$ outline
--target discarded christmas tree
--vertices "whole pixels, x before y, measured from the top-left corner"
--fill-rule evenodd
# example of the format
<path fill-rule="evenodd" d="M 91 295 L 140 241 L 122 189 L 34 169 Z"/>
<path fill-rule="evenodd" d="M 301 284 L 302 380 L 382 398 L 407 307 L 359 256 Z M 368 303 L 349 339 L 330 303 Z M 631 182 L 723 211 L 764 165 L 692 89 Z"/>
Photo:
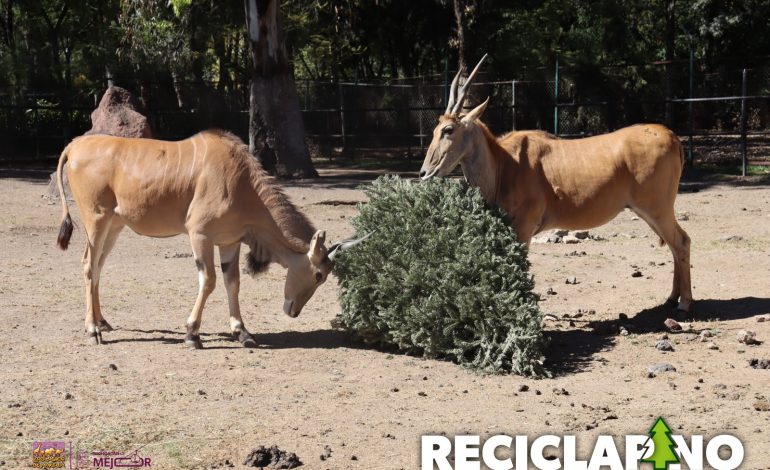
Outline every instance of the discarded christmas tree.
<path fill-rule="evenodd" d="M 359 206 L 360 213 L 352 222 L 358 234 L 375 232 L 367 241 L 339 257 L 335 269 L 340 282 L 341 324 L 368 343 L 391 344 L 409 353 L 445 358 L 477 370 L 534 375 L 542 374 L 544 339 L 541 327 L 542 314 L 538 308 L 525 245 L 518 242 L 501 211 L 485 202 L 478 189 L 461 182 L 445 179 L 435 179 L 419 184 L 396 177 L 381 177 L 365 190 L 370 202 Z"/>

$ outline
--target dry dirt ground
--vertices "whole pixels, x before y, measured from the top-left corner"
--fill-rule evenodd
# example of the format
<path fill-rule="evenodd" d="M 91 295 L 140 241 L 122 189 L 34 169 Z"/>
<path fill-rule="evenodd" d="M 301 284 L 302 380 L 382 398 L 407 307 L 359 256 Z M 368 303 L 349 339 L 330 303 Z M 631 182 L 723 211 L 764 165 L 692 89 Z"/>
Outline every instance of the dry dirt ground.
<path fill-rule="evenodd" d="M 276 265 L 258 280 L 243 277 L 240 297 L 244 318 L 261 347 L 248 350 L 229 339 L 227 304 L 221 278 L 203 313 L 204 350 L 185 349 L 183 325 L 197 293 L 197 276 L 186 237 L 150 240 L 125 230 L 107 263 L 101 285 L 102 312 L 117 330 L 105 334 L 106 345 L 87 346 L 83 332 L 84 298 L 80 262 L 84 233 L 77 229 L 69 252 L 55 248 L 61 206 L 41 198 L 46 182 L 6 172 L 0 183 L 3 198 L 0 217 L 0 459 L 8 469 L 30 466 L 32 440 L 64 440 L 79 449 L 129 451 L 143 446 L 141 453 L 152 458 L 152 468 L 210 468 L 230 460 L 238 467 L 252 447 L 274 444 L 297 453 L 310 469 L 417 469 L 420 437 L 424 433 L 525 434 L 576 434 L 583 451 L 601 434 L 646 433 L 656 416 L 664 416 L 676 433 L 712 435 L 725 432 L 740 436 L 746 448 L 745 469 L 770 468 L 770 411 L 755 411 L 754 403 L 770 396 L 770 370 L 756 370 L 747 365 L 750 358 L 770 358 L 770 320 L 770 285 L 770 187 L 761 185 L 699 185 L 700 191 L 680 194 L 676 208 L 692 240 L 692 272 L 697 316 L 689 324 L 695 332 L 714 330 L 716 350 L 684 333 L 669 334 L 675 352 L 660 352 L 654 347 L 670 309 L 657 307 L 669 293 L 672 276 L 671 254 L 660 246 L 646 225 L 626 211 L 609 224 L 591 232 L 607 239 L 576 244 L 534 244 L 531 249 L 532 268 L 545 312 L 555 315 L 544 321 L 553 343 L 548 356 L 555 378 L 537 380 L 515 376 L 481 376 L 442 361 L 422 359 L 360 346 L 329 325 L 339 310 L 334 279 L 322 286 L 297 320 L 281 312 L 284 271 Z M 351 235 L 350 221 L 363 194 L 354 188 L 367 177 L 344 179 L 328 177 L 317 182 L 288 184 L 290 196 L 332 240 Z M 663 361 L 673 364 L 678 371 L 647 378 L 646 367 Z M 737 342 L 736 332 L 750 328 L 763 343 L 752 347 Z M 324 461 L 319 458 L 328 444 L 332 456 Z M 624 323 L 631 334 L 616 334 Z M 564 284 L 573 275 L 578 284 Z"/>

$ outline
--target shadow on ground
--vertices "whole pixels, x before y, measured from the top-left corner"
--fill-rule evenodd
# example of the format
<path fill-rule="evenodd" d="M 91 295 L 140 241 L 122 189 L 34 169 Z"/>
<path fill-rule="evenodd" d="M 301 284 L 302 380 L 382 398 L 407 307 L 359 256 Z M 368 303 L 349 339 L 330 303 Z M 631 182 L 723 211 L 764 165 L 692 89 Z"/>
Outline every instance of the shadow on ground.
<path fill-rule="evenodd" d="M 133 334 L 126 338 L 111 339 L 108 332 L 103 334 L 104 344 L 119 343 L 132 343 L 155 342 L 163 344 L 180 344 L 184 343 L 186 333 L 179 331 L 152 329 L 145 330 L 139 329 L 121 329 L 119 331 L 129 332 Z M 241 349 L 243 348 L 230 334 L 224 333 L 200 333 L 204 349 Z M 215 345 L 210 342 L 217 340 L 231 340 L 234 344 L 230 346 Z"/>
<path fill-rule="evenodd" d="M 0 167 L 0 180 L 5 179 L 10 179 L 23 181 L 33 183 L 48 183 L 50 179 L 50 174 L 54 171 L 56 171 L 56 167 L 46 167 L 40 168 L 19 166 L 14 168 L 6 168 Z"/>
<path fill-rule="evenodd" d="M 546 335 L 549 340 L 549 346 L 546 353 L 546 367 L 555 377 L 587 371 L 590 364 L 596 361 L 595 354 L 610 349 L 615 345 L 615 336 L 619 333 L 621 325 L 637 335 L 667 331 L 664 325 L 665 318 L 674 317 L 681 321 L 737 320 L 770 313 L 770 298 L 745 297 L 733 299 L 709 299 L 697 301 L 694 305 L 693 313 L 688 315 L 676 315 L 670 305 L 661 305 L 643 310 L 632 316 L 619 315 L 617 319 L 594 321 L 586 321 L 579 319 L 560 319 L 560 321 L 569 321 L 576 326 L 572 329 L 547 330 Z M 365 344 L 348 332 L 331 328 L 311 331 L 288 331 L 265 333 L 252 333 L 260 349 L 332 349 L 347 348 L 357 350 L 370 350 L 390 354 L 408 355 L 394 347 Z M 124 329 L 124 331 L 138 334 L 131 337 L 111 340 L 105 335 L 105 343 L 140 342 L 159 342 L 165 344 L 180 344 L 184 342 L 185 333 L 181 331 L 161 330 Z M 205 349 L 239 349 L 243 348 L 227 333 L 201 333 Z M 233 341 L 232 347 L 212 343 L 218 340 Z M 685 332 L 668 332 L 669 336 L 689 333 L 699 333 L 699 329 Z"/>
<path fill-rule="evenodd" d="M 745 297 L 733 299 L 708 299 L 696 301 L 690 314 L 675 313 L 670 305 L 662 305 L 645 309 L 630 317 L 621 314 L 617 319 L 596 321 L 582 321 L 578 319 L 560 319 L 564 321 L 570 321 L 576 325 L 576 329 L 562 330 L 551 330 L 546 332 L 551 342 L 546 357 L 546 367 L 557 376 L 585 371 L 588 365 L 594 361 L 594 355 L 601 351 L 611 348 L 615 343 L 615 337 L 623 325 L 630 333 L 641 334 L 661 332 L 665 331 L 671 336 L 692 333 L 700 333 L 698 329 L 687 331 L 675 332 L 667 331 L 663 322 L 668 318 L 674 318 L 680 321 L 739 320 L 770 313 L 770 298 Z"/>

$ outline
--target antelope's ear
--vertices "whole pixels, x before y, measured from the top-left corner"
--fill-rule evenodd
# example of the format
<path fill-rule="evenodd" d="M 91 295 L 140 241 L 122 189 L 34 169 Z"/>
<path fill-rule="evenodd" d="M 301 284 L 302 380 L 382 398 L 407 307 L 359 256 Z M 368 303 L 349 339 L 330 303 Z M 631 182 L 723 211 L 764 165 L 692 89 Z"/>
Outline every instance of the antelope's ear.
<path fill-rule="evenodd" d="M 486 108 L 489 101 L 489 96 L 485 101 L 472 110 L 464 116 L 461 120 L 461 122 L 466 123 L 472 122 L 478 120 L 483 114 Z"/>
<path fill-rule="evenodd" d="M 315 264 L 320 264 L 327 255 L 327 250 L 325 246 L 325 231 L 319 229 L 313 236 L 310 242 L 309 253 L 311 260 Z"/>

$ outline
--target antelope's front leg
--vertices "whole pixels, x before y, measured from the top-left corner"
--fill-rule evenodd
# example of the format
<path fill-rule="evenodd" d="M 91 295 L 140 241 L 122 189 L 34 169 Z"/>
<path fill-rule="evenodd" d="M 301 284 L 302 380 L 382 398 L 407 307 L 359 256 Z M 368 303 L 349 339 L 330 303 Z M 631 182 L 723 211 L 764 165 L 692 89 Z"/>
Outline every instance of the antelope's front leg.
<path fill-rule="evenodd" d="M 523 208 L 514 213 L 513 223 L 513 227 L 519 242 L 528 245 L 530 244 L 532 238 L 538 230 L 542 220 L 542 210 L 541 210 L 533 205 L 522 206 Z"/>
<path fill-rule="evenodd" d="M 245 347 L 256 347 L 257 343 L 245 327 L 240 313 L 239 302 L 239 291 L 240 279 L 239 262 L 240 242 L 233 245 L 219 248 L 220 256 L 220 263 L 227 293 L 230 316 L 230 326 L 232 335 Z"/>
<path fill-rule="evenodd" d="M 205 303 L 208 297 L 214 289 L 216 280 L 214 261 L 214 247 L 210 240 L 204 235 L 200 234 L 191 233 L 190 238 L 193 251 L 199 279 L 199 292 L 194 306 L 186 324 L 187 333 L 185 341 L 187 345 L 196 349 L 201 349 L 202 345 L 199 332 L 201 324 L 202 314 Z"/>

